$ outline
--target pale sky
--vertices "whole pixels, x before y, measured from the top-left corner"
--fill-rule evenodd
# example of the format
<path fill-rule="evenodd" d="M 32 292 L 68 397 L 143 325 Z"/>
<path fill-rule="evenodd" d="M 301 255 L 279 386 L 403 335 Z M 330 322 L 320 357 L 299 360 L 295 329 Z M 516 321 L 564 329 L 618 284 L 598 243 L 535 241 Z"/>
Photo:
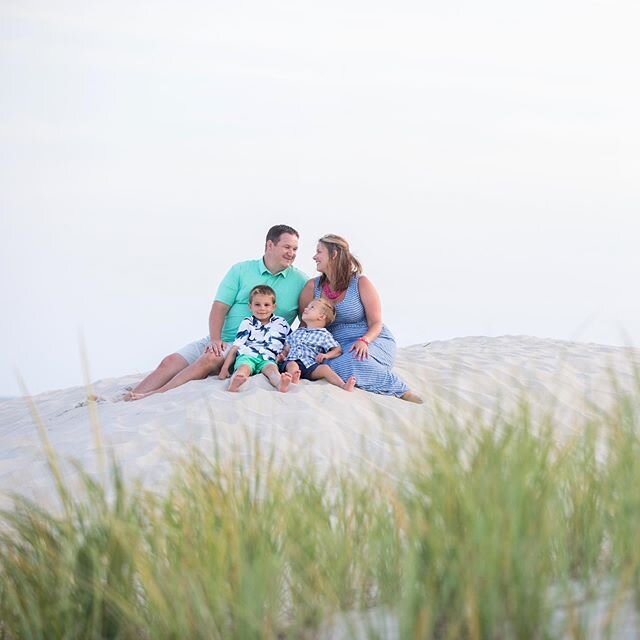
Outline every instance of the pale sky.
<path fill-rule="evenodd" d="M 472 335 L 522 334 L 562 339 L 640 346 L 640 304 L 637 293 L 640 270 L 640 84 L 637 80 L 639 5 L 636 1 L 449 2 L 181 2 L 0 0 L 0 247 L 1 253 L 0 396 L 19 394 L 14 371 L 18 368 L 32 393 L 83 383 L 78 335 L 84 334 L 92 380 L 148 371 L 165 355 L 206 334 L 208 313 L 219 280 L 233 262 L 261 256 L 267 227 L 282 222 L 302 233 L 297 267 L 314 276 L 313 255 L 317 238 L 328 231 L 346 236 L 381 295 L 385 320 L 401 346 Z"/>

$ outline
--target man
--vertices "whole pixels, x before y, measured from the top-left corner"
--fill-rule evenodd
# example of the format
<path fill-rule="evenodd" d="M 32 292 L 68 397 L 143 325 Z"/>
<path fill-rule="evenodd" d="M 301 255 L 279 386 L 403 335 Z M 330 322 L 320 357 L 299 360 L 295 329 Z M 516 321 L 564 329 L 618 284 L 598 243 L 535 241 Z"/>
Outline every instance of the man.
<path fill-rule="evenodd" d="M 220 371 L 227 350 L 235 338 L 240 323 L 248 313 L 249 292 L 255 285 L 264 284 L 274 288 L 277 298 L 276 313 L 292 324 L 298 314 L 298 298 L 308 278 L 304 273 L 292 266 L 297 254 L 299 233 L 288 225 L 277 225 L 269 229 L 266 237 L 265 252 L 262 259 L 246 261 L 233 265 L 219 286 L 209 316 L 210 335 L 185 347 L 163 359 L 158 367 L 125 396 L 125 400 L 137 400 L 152 394 L 167 391 L 192 380 L 203 379 Z"/>

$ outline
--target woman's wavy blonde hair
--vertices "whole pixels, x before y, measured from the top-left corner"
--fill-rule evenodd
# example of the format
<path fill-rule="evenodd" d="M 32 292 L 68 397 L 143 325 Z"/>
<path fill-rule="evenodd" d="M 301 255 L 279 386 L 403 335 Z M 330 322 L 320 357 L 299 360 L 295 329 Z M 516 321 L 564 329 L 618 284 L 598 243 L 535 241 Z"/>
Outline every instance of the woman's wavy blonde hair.
<path fill-rule="evenodd" d="M 331 259 L 329 263 L 329 275 L 322 274 L 320 280 L 321 287 L 328 278 L 331 282 L 331 286 L 334 291 L 343 291 L 347 289 L 353 276 L 361 274 L 363 270 L 361 263 L 358 260 L 350 251 L 349 245 L 346 239 L 335 234 L 326 234 L 318 240 L 326 247 Z"/>

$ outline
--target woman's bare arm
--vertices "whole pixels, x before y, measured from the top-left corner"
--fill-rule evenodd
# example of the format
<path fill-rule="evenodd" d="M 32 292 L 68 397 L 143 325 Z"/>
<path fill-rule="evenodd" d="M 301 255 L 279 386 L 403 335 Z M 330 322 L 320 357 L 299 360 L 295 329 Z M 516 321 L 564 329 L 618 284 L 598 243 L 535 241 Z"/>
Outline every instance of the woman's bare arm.
<path fill-rule="evenodd" d="M 299 299 L 299 308 L 300 326 L 304 327 L 307 325 L 302 320 L 302 313 L 308 304 L 313 300 L 314 296 L 314 279 L 310 279 L 306 284 L 300 294 Z"/>
<path fill-rule="evenodd" d="M 362 340 L 358 340 L 351 346 L 350 351 L 354 351 L 354 357 L 360 360 L 368 358 L 368 344 L 372 342 L 379 336 L 383 326 L 381 304 L 379 296 L 374 286 L 366 276 L 361 276 L 358 281 L 359 293 L 364 308 L 368 326 L 367 331 L 361 336 Z"/>

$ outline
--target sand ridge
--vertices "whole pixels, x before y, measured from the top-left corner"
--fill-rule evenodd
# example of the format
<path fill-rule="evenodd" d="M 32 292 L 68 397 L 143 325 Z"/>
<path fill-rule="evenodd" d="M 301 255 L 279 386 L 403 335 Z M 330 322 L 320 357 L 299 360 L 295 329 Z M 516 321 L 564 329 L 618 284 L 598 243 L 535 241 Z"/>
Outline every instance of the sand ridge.
<path fill-rule="evenodd" d="M 540 419 L 552 408 L 559 439 L 577 431 L 587 420 L 610 407 L 620 392 L 633 393 L 639 389 L 640 350 L 521 336 L 486 337 L 478 336 L 419 344 L 398 350 L 396 372 L 426 400 L 424 406 L 357 390 L 350 394 L 325 382 L 301 382 L 285 394 L 276 392 L 262 376 L 252 377 L 237 395 L 226 392 L 227 383 L 214 378 L 192 382 L 172 391 L 135 402 L 121 402 L 122 392 L 140 380 L 144 374 L 99 380 L 92 385 L 99 401 L 87 402 L 87 388 L 77 387 L 47 392 L 33 398 L 51 443 L 63 461 L 72 457 L 92 473 L 98 465 L 92 414 L 97 414 L 103 440 L 122 465 L 125 475 L 140 478 L 152 487 L 167 478 L 172 460 L 191 445 L 209 452 L 217 445 L 222 453 L 250 454 L 248 443 L 258 442 L 263 449 L 309 458 L 321 466 L 334 463 L 375 465 L 383 469 L 385 461 L 409 448 L 412 439 L 436 425 L 439 411 L 452 411 L 460 421 L 490 418 L 498 406 L 506 412 L 516 407 L 524 394 Z M 53 487 L 41 443 L 26 398 L 0 402 L 0 506 L 7 504 L 7 493 L 17 491 L 39 499 L 48 497 Z M 64 465 L 65 474 L 74 475 L 70 466 Z"/>

